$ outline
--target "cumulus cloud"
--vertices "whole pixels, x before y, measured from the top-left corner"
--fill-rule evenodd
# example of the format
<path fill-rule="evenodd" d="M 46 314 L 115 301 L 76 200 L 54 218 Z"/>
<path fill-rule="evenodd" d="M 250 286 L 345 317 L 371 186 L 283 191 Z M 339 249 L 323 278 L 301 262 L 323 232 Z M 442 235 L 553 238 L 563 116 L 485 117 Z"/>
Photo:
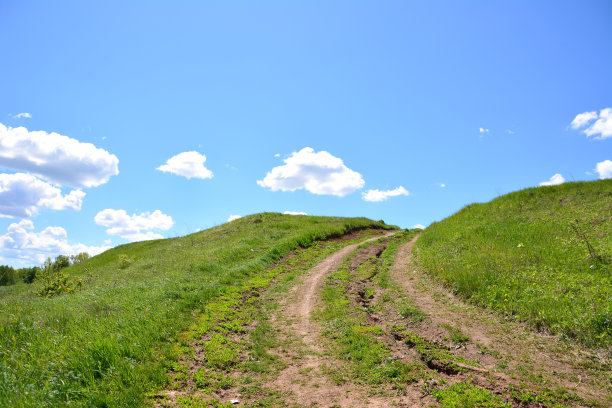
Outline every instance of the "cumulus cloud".
<path fill-rule="evenodd" d="M 293 152 L 290 157 L 284 159 L 284 165 L 275 167 L 261 180 L 256 181 L 258 185 L 269 188 L 273 191 L 294 191 L 300 189 L 304 189 L 314 194 L 321 195 L 333 195 L 341 197 L 351 193 L 363 187 L 365 183 L 360 174 L 348 168 L 340 158 L 336 157 L 325 151 L 315 152 L 311 147 L 306 147 L 298 152 Z"/>
<path fill-rule="evenodd" d="M 545 181 L 540 183 L 540 186 L 547 186 L 558 185 L 564 183 L 565 181 L 564 177 L 559 173 L 553 175 L 550 179 L 551 180 Z"/>
<path fill-rule="evenodd" d="M 290 211 L 286 210 L 288 211 L 284 211 L 283 214 L 288 215 L 307 215 L 307 213 L 303 212 L 294 211 Z"/>
<path fill-rule="evenodd" d="M 425 226 L 421 224 L 416 224 L 411 228 L 414 229 L 423 229 L 421 230 L 425 229 Z"/>
<path fill-rule="evenodd" d="M 155 210 L 153 213 L 145 212 L 146 213 L 128 215 L 125 210 L 104 209 L 97 214 L 94 218 L 95 223 L 108 228 L 106 231 L 109 235 L 116 235 L 131 242 L 156 239 L 160 239 L 164 237 L 158 233 L 153 232 L 152 230 L 169 230 L 174 224 L 173 218 L 163 213 L 159 210 Z"/>
<path fill-rule="evenodd" d="M 386 201 L 388 198 L 401 195 L 408 196 L 409 193 L 403 186 L 399 186 L 397 189 L 383 191 L 375 189 L 373 190 L 369 190 L 366 192 L 362 193 L 362 197 L 364 201 L 373 202 L 377 202 Z"/>
<path fill-rule="evenodd" d="M 206 156 L 195 151 L 190 151 L 188 152 L 184 152 L 176 155 L 167 160 L 166 164 L 159 167 L 156 169 L 163 172 L 167 172 L 182 176 L 188 179 L 195 178 L 207 179 L 213 177 L 213 173 L 204 166 L 206 160 Z"/>
<path fill-rule="evenodd" d="M 65 255 L 71 255 L 86 252 L 91 255 L 96 255 L 108 249 L 108 246 L 88 246 L 80 243 L 72 244 L 68 242 L 66 229 L 58 226 L 50 226 L 39 232 L 34 231 L 34 223 L 30 220 L 24 219 L 19 222 L 10 224 L 6 234 L 0 236 L 0 250 L 5 260 L 10 260 L 24 266 L 42 264 L 47 257 L 53 258 L 60 254 Z"/>
<path fill-rule="evenodd" d="M 230 215 L 227 221 L 228 222 L 230 222 L 237 219 L 242 218 L 242 216 L 240 215 Z"/>
<path fill-rule="evenodd" d="M 37 215 L 41 209 L 45 208 L 55 210 L 66 210 L 64 209 L 81 210 L 82 202 L 86 194 L 80 190 L 72 190 L 68 195 L 63 195 L 60 189 L 39 179 L 33 175 L 22 173 L 14 174 L 0 174 L 0 217 L 12 217 L 25 218 Z"/>
<path fill-rule="evenodd" d="M 583 132 L 590 138 L 597 140 L 605 139 L 612 136 L 612 108 L 607 108 L 600 110 L 599 114 L 595 111 L 581 113 L 576 116 L 570 125 L 574 129 L 579 129 L 583 128 Z"/>
<path fill-rule="evenodd" d="M 17 115 L 12 115 L 12 117 L 16 119 L 27 118 L 32 118 L 31 114 L 26 112 L 22 112 L 24 113 L 15 114 Z"/>
<path fill-rule="evenodd" d="M 607 179 L 612 178 L 612 161 L 610 160 L 605 160 L 596 164 L 595 172 L 599 173 L 599 178 L 602 179 Z"/>
<path fill-rule="evenodd" d="M 0 123 L 0 167 L 21 171 L 25 171 L 35 174 L 51 183 L 78 188 L 98 186 L 107 182 L 111 176 L 118 174 L 118 160 L 116 156 L 89 143 L 82 143 L 75 139 L 55 133 L 48 133 L 44 131 L 29 131 L 24 127 L 7 127 Z"/>

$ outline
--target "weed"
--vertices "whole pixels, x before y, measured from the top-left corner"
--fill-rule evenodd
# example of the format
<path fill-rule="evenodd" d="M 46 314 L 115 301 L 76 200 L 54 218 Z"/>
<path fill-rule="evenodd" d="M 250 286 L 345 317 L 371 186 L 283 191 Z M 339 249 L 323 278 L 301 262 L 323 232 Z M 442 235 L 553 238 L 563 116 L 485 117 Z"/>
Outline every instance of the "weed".
<path fill-rule="evenodd" d="M 426 318 L 426 314 L 412 304 L 412 302 L 407 299 L 403 299 L 398 301 L 395 306 L 399 314 L 405 319 L 410 318 L 414 322 L 421 322 Z"/>
<path fill-rule="evenodd" d="M 450 325 L 451 324 L 442 324 L 442 328 L 443 327 L 448 331 L 450 336 L 450 340 L 456 344 L 464 344 L 466 343 L 471 339 L 466 335 L 459 329 Z"/>

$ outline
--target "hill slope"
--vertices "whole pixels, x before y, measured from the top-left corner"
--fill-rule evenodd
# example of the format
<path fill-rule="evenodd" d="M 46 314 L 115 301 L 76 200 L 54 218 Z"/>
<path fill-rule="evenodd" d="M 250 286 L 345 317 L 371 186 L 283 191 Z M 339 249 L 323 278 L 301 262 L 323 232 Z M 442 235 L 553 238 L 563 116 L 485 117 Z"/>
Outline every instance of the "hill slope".
<path fill-rule="evenodd" d="M 537 328 L 565 335 L 591 346 L 608 346 L 612 339 L 612 179 L 592 182 L 567 183 L 557 186 L 532 188 L 505 195 L 485 204 L 471 204 L 447 219 L 433 224 L 423 232 L 415 247 L 418 263 L 428 272 L 441 280 L 458 294 L 481 306 L 490 308 L 519 320 L 527 321 Z"/>
<path fill-rule="evenodd" d="M 165 384 L 168 357 L 177 352 L 170 347 L 179 331 L 185 329 L 192 320 L 192 314 L 246 279 L 256 275 L 296 247 L 307 247 L 316 240 L 344 234 L 361 228 L 391 228 L 381 223 L 362 218 L 310 217 L 265 213 L 246 217 L 202 232 L 179 238 L 134 243 L 117 247 L 65 271 L 73 278 L 83 279 L 83 288 L 75 293 L 48 298 L 35 296 L 40 283 L 30 285 L 20 284 L 0 289 L 0 406 L 22 407 L 41 406 L 138 406 L 143 403 L 146 391 Z"/>

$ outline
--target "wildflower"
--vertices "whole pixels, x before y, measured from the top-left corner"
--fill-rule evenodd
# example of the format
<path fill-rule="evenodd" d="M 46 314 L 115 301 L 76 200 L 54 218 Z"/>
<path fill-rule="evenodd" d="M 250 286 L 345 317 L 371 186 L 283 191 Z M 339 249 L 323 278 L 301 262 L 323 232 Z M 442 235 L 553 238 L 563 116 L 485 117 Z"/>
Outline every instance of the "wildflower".
<path fill-rule="evenodd" d="M 524 244 L 522 243 L 520 243 L 516 246 L 519 248 L 525 247 L 524 246 Z"/>

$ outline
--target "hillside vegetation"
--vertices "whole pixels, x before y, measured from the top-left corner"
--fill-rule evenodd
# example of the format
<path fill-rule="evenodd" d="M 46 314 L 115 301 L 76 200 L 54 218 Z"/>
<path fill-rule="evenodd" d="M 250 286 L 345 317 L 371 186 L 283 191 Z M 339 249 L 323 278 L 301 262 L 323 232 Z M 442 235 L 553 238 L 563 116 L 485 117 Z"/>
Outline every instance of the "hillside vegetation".
<path fill-rule="evenodd" d="M 590 346 L 608 347 L 612 339 L 612 180 L 566 183 L 558 186 L 531 188 L 502 196 L 488 203 L 469 205 L 451 217 L 433 224 L 423 232 L 415 247 L 418 263 L 429 273 L 438 278 L 458 294 L 476 304 L 529 323 L 536 328 L 558 333 Z"/>
<path fill-rule="evenodd" d="M 265 213 L 242 218 L 217 227 L 181 238 L 141 242 L 120 246 L 64 270 L 68 278 L 81 281 L 79 289 L 71 293 L 48 297 L 39 296 L 43 282 L 35 282 L 30 285 L 23 283 L 0 288 L 0 406 L 20 407 L 97 406 L 141 406 L 144 402 L 148 391 L 165 386 L 167 379 L 166 372 L 179 353 L 170 345 L 176 341 L 177 334 L 188 327 L 201 310 L 216 299 L 255 277 L 296 247 L 308 247 L 315 241 L 366 228 L 391 228 L 383 223 L 361 218 L 309 217 Z"/>

